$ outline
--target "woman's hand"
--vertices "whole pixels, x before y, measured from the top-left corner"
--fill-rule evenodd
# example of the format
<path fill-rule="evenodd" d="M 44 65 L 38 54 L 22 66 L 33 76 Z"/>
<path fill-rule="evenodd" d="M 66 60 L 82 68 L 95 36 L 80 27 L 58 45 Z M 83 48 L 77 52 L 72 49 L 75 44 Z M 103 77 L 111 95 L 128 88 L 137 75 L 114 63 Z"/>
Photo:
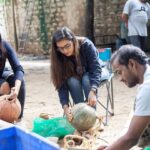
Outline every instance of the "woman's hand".
<path fill-rule="evenodd" d="M 73 117 L 71 111 L 71 109 L 67 106 L 69 105 L 65 105 L 63 106 L 64 112 L 64 113 L 66 116 L 68 121 L 71 122 L 71 121 Z"/>
<path fill-rule="evenodd" d="M 88 104 L 91 106 L 95 106 L 96 104 L 97 98 L 96 97 L 96 93 L 95 92 L 91 90 L 89 93 L 88 98 Z"/>

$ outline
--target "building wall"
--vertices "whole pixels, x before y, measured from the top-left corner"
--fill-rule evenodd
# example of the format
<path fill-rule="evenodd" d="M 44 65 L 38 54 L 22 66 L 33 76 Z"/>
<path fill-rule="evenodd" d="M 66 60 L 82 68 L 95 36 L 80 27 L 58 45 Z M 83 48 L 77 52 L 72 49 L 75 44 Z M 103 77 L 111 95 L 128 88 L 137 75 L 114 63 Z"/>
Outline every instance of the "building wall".
<path fill-rule="evenodd" d="M 119 36 L 120 36 L 121 15 L 123 8 L 124 5 L 126 0 L 106 0 L 108 1 L 103 0 L 99 1 L 100 0 L 94 0 L 94 30 L 95 44 L 99 46 L 104 46 L 104 47 L 108 45 L 108 44 L 115 43 L 116 38 Z"/>
<path fill-rule="evenodd" d="M 71 28 L 77 35 L 85 36 L 87 35 L 88 27 L 87 23 L 90 16 L 88 16 L 87 4 L 88 0 L 14 0 L 15 4 L 15 18 L 17 37 L 18 41 L 17 45 L 24 45 L 20 41 L 21 38 L 27 36 L 25 50 L 18 49 L 18 51 L 25 53 L 35 53 L 33 54 L 45 53 L 45 54 L 49 53 L 51 45 L 51 38 L 54 31 L 58 28 L 62 26 L 67 26 Z M 94 4 L 94 11 L 93 26 L 94 28 L 93 33 L 95 40 L 95 44 L 98 46 L 104 46 L 107 44 L 115 42 L 116 35 L 120 35 L 120 15 L 122 11 L 124 4 L 126 0 L 93 0 Z M 9 0 L 6 0 L 8 4 L 1 5 L 2 12 L 4 13 L 3 17 L 5 21 L 3 23 L 5 27 L 6 31 L 6 35 L 4 37 L 8 40 L 13 44 L 15 40 L 14 31 L 14 26 L 12 14 L 12 5 Z M 31 3 L 26 4 L 30 1 Z"/>
<path fill-rule="evenodd" d="M 80 35 L 85 36 L 86 32 L 85 28 L 86 22 L 85 18 L 86 14 L 86 0 L 52 0 L 15 0 L 15 18 L 17 37 L 18 41 L 18 45 L 21 45 L 22 48 L 25 42 L 21 42 L 20 39 L 26 39 L 26 43 L 25 50 L 19 49 L 17 50 L 24 53 L 32 53 L 32 52 L 36 54 L 41 53 L 49 53 L 49 52 L 51 45 L 51 41 L 52 33 L 58 28 L 63 26 L 67 26 L 71 28 L 76 34 Z M 3 33 L 3 37 L 4 37 L 14 45 L 14 24 L 12 14 L 12 6 L 11 1 L 8 0 L 8 3 L 6 4 L 1 5 L 1 11 L 5 15 L 2 15 L 4 20 L 3 27 L 4 25 L 7 32 Z M 23 37 L 27 36 L 27 38 Z"/>

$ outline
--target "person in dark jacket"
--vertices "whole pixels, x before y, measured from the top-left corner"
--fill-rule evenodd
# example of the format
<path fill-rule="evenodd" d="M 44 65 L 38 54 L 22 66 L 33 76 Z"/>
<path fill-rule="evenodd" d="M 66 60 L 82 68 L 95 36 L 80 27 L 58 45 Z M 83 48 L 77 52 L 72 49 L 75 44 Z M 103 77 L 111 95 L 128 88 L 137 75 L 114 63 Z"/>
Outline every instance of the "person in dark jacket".
<path fill-rule="evenodd" d="M 25 87 L 24 76 L 24 72 L 22 66 L 21 66 L 16 54 L 16 53 L 9 43 L 3 40 L 0 34 L 0 96 L 5 95 L 10 99 L 13 99 L 18 98 L 20 102 L 21 106 L 21 113 L 19 117 L 19 121 L 22 118 L 23 114 L 24 105 L 25 99 Z M 6 68 L 6 61 L 7 59 L 9 63 L 12 69 L 13 70 Z"/>
<path fill-rule="evenodd" d="M 60 102 L 64 110 L 65 115 L 69 118 L 69 92 L 75 104 L 87 101 L 90 106 L 95 107 L 96 105 L 97 95 L 97 89 L 100 84 L 101 80 L 101 76 L 102 68 L 100 63 L 100 59 L 98 57 L 98 52 L 96 48 L 92 42 L 88 38 L 82 37 L 77 37 L 70 29 L 66 27 L 63 27 L 54 32 L 52 39 L 51 63 L 51 78 L 55 87 L 58 92 Z M 107 77 L 108 73 L 106 70 L 106 74 L 104 73 Z"/>

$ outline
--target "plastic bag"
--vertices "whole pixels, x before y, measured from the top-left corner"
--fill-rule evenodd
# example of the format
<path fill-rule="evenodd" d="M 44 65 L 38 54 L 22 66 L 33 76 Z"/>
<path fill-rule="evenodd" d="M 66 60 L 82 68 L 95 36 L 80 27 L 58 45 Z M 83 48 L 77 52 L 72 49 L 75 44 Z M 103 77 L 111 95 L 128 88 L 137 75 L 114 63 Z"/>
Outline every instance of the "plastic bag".
<path fill-rule="evenodd" d="M 44 137 L 48 137 L 50 136 L 62 138 L 66 135 L 71 134 L 76 130 L 72 127 L 72 125 L 66 120 L 67 119 L 62 117 L 58 117 L 56 118 L 48 119 L 48 120 L 41 118 L 36 118 L 33 123 L 33 127 L 32 131 Z"/>

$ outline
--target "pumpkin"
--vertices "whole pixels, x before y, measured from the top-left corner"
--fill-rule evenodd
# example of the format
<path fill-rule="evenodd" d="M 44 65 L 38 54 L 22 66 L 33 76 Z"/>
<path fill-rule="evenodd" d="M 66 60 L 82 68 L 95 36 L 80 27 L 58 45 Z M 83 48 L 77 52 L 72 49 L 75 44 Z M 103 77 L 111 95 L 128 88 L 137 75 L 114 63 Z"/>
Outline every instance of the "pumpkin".
<path fill-rule="evenodd" d="M 85 103 L 79 103 L 75 105 L 74 105 L 71 110 L 72 116 L 73 117 L 71 121 L 71 124 L 79 131 L 85 131 L 91 128 L 95 124 L 97 117 L 96 118 L 96 113 L 95 109 Z"/>
<path fill-rule="evenodd" d="M 17 120 L 21 112 L 21 107 L 20 103 L 18 99 L 9 100 L 9 99 L 5 97 L 4 96 L 2 100 L 0 100 L 0 119 L 1 119 L 8 122 L 12 123 Z"/>

